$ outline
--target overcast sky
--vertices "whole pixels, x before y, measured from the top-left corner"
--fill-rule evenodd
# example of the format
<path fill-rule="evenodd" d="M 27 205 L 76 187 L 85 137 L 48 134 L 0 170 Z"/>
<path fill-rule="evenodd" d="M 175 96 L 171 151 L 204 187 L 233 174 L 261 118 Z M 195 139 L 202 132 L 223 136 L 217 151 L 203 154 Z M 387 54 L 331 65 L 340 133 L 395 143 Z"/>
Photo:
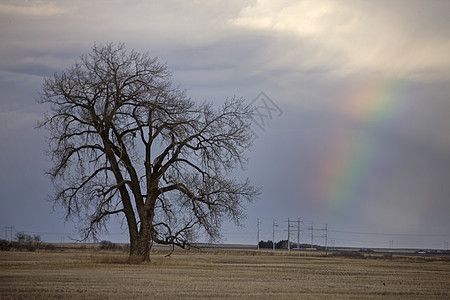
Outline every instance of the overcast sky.
<path fill-rule="evenodd" d="M 0 0 L 0 226 L 10 225 L 27 232 L 39 232 L 45 241 L 68 241 L 67 233 L 73 233 L 73 223 L 64 224 L 62 210 L 46 201 L 53 188 L 43 172 L 51 165 L 45 154 L 45 131 L 34 128 L 47 108 L 36 103 L 43 79 L 70 66 L 81 54 L 89 52 L 94 43 L 125 42 L 128 49 L 147 52 L 163 61 L 174 73 L 174 79 L 194 99 L 219 103 L 234 95 L 245 98 L 256 106 L 263 106 L 263 99 L 273 114 L 263 120 L 255 118 L 254 131 L 258 137 L 249 153 L 249 167 L 235 176 L 249 176 L 254 184 L 263 188 L 262 199 L 247 206 L 248 217 L 240 230 L 226 223 L 223 242 L 256 243 L 257 217 L 260 221 L 260 239 L 272 239 L 272 221 L 277 220 L 276 240 L 287 239 L 287 219 L 301 220 L 302 241 L 310 242 L 310 226 L 320 229 L 328 224 L 330 238 L 337 245 L 389 247 L 392 239 L 396 247 L 446 248 L 450 239 L 450 16 L 450 2 L 445 0 L 327 1 L 146 1 L 142 0 L 124 1 L 12 1 Z M 105 238 L 124 242 L 127 237 L 117 234 L 125 230 L 116 225 Z M 323 243 L 323 231 L 315 230 L 315 243 Z"/>

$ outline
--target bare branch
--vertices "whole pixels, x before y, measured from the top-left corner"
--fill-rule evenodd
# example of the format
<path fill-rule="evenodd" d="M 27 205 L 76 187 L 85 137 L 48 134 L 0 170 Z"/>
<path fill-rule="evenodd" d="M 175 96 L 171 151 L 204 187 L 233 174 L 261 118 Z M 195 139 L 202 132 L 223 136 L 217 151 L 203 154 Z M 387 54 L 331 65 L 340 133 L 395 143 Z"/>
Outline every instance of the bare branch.
<path fill-rule="evenodd" d="M 147 53 L 127 52 L 124 44 L 94 45 L 91 53 L 82 56 L 72 67 L 45 80 L 40 95 L 40 102 L 49 105 L 49 111 L 38 126 L 49 130 L 49 153 L 54 165 L 48 172 L 56 188 L 54 200 L 65 207 L 67 218 L 78 217 L 82 226 L 81 231 L 85 238 L 93 237 L 105 227 L 110 215 L 124 214 L 129 230 L 131 246 L 130 254 L 139 255 L 147 260 L 152 242 L 186 248 L 199 231 L 205 233 L 211 238 L 220 237 L 220 224 L 225 219 L 231 219 L 238 223 L 243 216 L 244 202 L 254 200 L 260 192 L 246 181 L 238 182 L 229 178 L 236 167 L 244 167 L 247 161 L 245 152 L 251 146 L 252 136 L 249 122 L 252 111 L 241 99 L 231 98 L 218 110 L 208 103 L 197 103 L 187 97 L 185 92 L 172 84 L 171 74 L 164 65 Z"/>

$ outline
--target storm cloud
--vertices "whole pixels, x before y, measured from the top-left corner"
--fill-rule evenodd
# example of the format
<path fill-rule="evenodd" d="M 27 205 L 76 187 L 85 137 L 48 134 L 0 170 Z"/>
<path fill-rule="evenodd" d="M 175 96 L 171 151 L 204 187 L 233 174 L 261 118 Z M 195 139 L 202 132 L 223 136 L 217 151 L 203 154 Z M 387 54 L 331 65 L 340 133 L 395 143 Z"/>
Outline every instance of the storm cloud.
<path fill-rule="evenodd" d="M 320 228 L 326 224 L 335 231 L 333 238 L 337 244 L 388 246 L 392 236 L 367 235 L 362 237 L 348 232 L 407 234 L 396 236 L 396 246 L 441 247 L 450 239 L 449 201 L 450 155 L 450 59 L 450 23 L 448 16 L 450 5 L 448 1 L 269 1 L 114 1 L 0 1 L 0 191 L 2 224 L 15 226 L 18 230 L 42 232 L 44 240 L 59 239 L 58 232 L 73 233 L 73 223 L 64 224 L 61 210 L 45 200 L 53 188 L 43 172 L 51 165 L 46 155 L 45 132 L 34 128 L 47 108 L 37 104 L 38 93 L 44 78 L 68 67 L 82 54 L 88 52 L 94 43 L 125 42 L 128 48 L 149 53 L 167 64 L 174 73 L 174 79 L 194 99 L 219 103 L 232 96 L 245 97 L 249 103 L 263 90 L 282 111 L 282 115 L 268 119 L 249 153 L 250 163 L 246 171 L 238 172 L 235 176 L 249 176 L 254 184 L 264 188 L 261 200 L 247 205 L 248 218 L 239 230 L 227 224 L 224 229 L 224 242 L 255 243 L 257 217 L 262 223 L 262 239 L 271 239 L 272 219 L 279 220 L 278 239 L 286 238 L 283 227 L 287 218 L 301 218 L 306 226 L 313 222 Z M 113 226 L 111 233 L 123 232 L 120 226 Z M 110 239 L 127 240 L 122 235 L 111 235 Z"/>

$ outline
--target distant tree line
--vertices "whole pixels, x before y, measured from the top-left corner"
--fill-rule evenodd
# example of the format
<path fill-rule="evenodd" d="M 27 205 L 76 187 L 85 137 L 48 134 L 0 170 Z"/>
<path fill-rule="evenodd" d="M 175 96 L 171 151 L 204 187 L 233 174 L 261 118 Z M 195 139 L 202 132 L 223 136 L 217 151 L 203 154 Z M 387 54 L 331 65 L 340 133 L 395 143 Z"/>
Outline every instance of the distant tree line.
<path fill-rule="evenodd" d="M 0 250 L 3 251 L 8 251 L 13 248 L 19 250 L 23 250 L 34 251 L 40 247 L 42 243 L 42 240 L 40 235 L 33 235 L 27 234 L 23 232 L 17 232 L 15 236 L 15 241 L 0 240 Z"/>
<path fill-rule="evenodd" d="M 262 249 L 273 249 L 273 241 L 270 240 L 266 241 L 261 240 L 259 243 L 259 248 Z M 293 242 L 289 242 L 290 246 L 289 249 L 296 249 L 301 248 L 299 249 L 311 248 L 311 244 L 304 244 L 300 243 L 300 245 L 297 243 Z M 275 243 L 275 249 L 288 249 L 288 240 L 282 240 L 280 241 Z M 318 250 L 325 250 L 325 246 L 313 245 L 312 244 L 312 248 L 314 248 Z"/>
<path fill-rule="evenodd" d="M 120 245 L 107 240 L 104 240 L 100 242 L 99 250 L 117 251 L 123 251 L 128 252 L 130 247 L 129 244 Z"/>
<path fill-rule="evenodd" d="M 58 248 L 53 244 L 44 244 L 40 235 L 33 235 L 27 234 L 23 232 L 17 232 L 15 236 L 15 240 L 11 241 L 0 239 L 0 251 L 20 250 L 35 251 L 38 249 L 52 250 L 56 250 Z M 117 244 L 107 240 L 102 240 L 100 244 L 97 249 L 99 250 L 118 251 L 122 251 L 129 252 L 129 244 L 123 244 L 125 245 Z M 86 249 L 84 245 L 79 248 L 82 249 Z"/>

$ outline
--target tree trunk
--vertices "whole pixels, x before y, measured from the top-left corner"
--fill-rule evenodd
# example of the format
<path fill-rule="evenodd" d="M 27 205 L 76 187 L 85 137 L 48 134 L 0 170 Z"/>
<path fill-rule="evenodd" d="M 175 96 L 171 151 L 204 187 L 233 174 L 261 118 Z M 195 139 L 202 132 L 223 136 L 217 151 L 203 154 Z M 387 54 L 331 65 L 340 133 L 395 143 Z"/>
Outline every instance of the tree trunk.
<path fill-rule="evenodd" d="M 129 262 L 136 263 L 138 263 L 146 261 L 150 261 L 150 257 L 151 243 L 149 237 L 148 239 L 141 237 L 135 241 L 131 242 L 130 249 L 130 253 Z"/>
<path fill-rule="evenodd" d="M 131 262 L 138 263 L 146 261 L 150 261 L 151 239 L 151 231 L 150 227 L 146 224 L 142 224 L 140 231 L 134 238 L 130 237 L 130 254 L 129 261 Z"/>

